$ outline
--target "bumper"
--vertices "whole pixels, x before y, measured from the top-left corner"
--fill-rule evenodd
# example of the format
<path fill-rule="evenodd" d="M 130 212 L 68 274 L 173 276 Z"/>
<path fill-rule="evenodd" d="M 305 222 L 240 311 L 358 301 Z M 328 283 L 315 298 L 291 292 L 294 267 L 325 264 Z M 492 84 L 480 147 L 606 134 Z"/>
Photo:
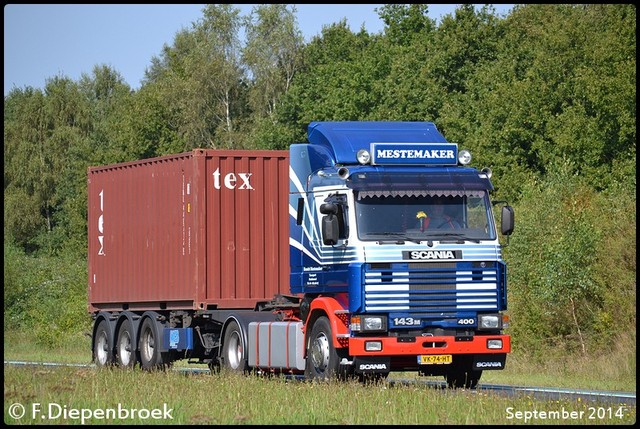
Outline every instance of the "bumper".
<path fill-rule="evenodd" d="M 471 337 L 457 338 L 453 336 L 424 337 L 420 336 L 414 337 L 349 337 L 349 355 L 354 356 L 408 356 L 448 354 L 452 355 L 461 354 L 503 354 L 511 352 L 510 335 L 478 335 Z M 383 345 L 380 351 L 366 351 L 365 346 L 367 342 L 379 342 Z M 488 340 L 502 340 L 502 349 L 487 348 Z"/>

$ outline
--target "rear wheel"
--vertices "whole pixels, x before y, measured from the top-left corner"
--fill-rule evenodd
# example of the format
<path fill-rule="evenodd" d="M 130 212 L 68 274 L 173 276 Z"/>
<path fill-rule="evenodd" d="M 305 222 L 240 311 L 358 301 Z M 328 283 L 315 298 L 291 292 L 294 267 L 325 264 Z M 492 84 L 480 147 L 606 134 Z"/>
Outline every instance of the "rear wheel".
<path fill-rule="evenodd" d="M 247 371 L 248 367 L 246 360 L 245 348 L 242 339 L 242 333 L 237 322 L 233 321 L 229 323 L 229 324 L 225 333 L 222 351 L 222 363 L 223 367 L 231 371 L 243 373 Z"/>
<path fill-rule="evenodd" d="M 126 368 L 133 368 L 136 363 L 136 353 L 132 338 L 133 338 L 131 322 L 127 318 L 121 325 L 118 332 L 118 338 L 116 344 L 116 360 L 119 366 Z"/>
<path fill-rule="evenodd" d="M 102 320 L 98 325 L 95 332 L 94 345 L 94 360 L 97 366 L 102 367 L 113 364 L 114 360 L 113 353 L 113 348 L 109 341 L 108 326 L 106 320 Z"/>
<path fill-rule="evenodd" d="M 168 353 L 161 353 L 160 349 L 161 345 L 159 335 L 156 330 L 155 323 L 149 318 L 145 318 L 140 334 L 139 346 L 141 367 L 146 370 L 164 369 L 168 362 Z"/>

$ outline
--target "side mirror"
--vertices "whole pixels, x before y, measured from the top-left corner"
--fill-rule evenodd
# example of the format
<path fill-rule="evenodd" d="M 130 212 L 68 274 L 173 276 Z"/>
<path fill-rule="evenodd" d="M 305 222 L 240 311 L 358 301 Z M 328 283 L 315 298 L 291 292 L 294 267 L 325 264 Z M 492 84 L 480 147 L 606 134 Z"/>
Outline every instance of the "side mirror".
<path fill-rule="evenodd" d="M 506 236 L 511 235 L 514 229 L 514 211 L 513 207 L 507 205 L 502 207 L 501 216 L 501 233 Z"/>
<path fill-rule="evenodd" d="M 324 245 L 333 245 L 337 244 L 339 236 L 339 223 L 337 215 L 338 209 L 337 205 L 332 203 L 325 203 L 320 206 L 320 213 L 325 215 L 321 221 L 321 225 L 323 241 Z"/>
<path fill-rule="evenodd" d="M 322 224 L 322 231 L 323 243 L 326 245 L 333 245 L 337 244 L 339 235 L 339 225 L 338 218 L 335 214 L 331 213 L 323 217 L 321 222 Z"/>

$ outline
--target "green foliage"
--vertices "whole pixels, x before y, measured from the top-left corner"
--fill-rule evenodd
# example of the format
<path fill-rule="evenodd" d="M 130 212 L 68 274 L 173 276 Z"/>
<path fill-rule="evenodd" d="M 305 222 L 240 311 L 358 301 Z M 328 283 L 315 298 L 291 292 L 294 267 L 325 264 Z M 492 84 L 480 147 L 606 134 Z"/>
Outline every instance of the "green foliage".
<path fill-rule="evenodd" d="M 4 237 L 5 243 L 12 242 L 27 250 L 34 250 L 36 247 L 36 237 L 45 232 L 45 228 L 40 213 L 40 206 L 35 196 L 28 194 L 24 188 L 14 186 L 10 186 L 5 189 L 4 196 Z"/>
<path fill-rule="evenodd" d="M 87 269 L 83 259 L 64 257 L 34 257 L 26 255 L 13 245 L 5 242 L 4 249 L 5 256 L 4 265 L 4 330 L 19 329 L 33 333 L 38 344 L 50 347 L 56 345 L 67 337 L 90 329 L 90 319 L 87 313 Z"/>
<path fill-rule="evenodd" d="M 385 4 L 378 11 L 380 17 L 385 24 L 385 34 L 393 44 L 402 45 L 406 45 L 411 44 L 412 39 L 421 35 L 421 33 L 430 33 L 435 27 L 435 21 L 428 17 L 428 5 L 424 4 Z"/>
<path fill-rule="evenodd" d="M 147 86 L 152 86 L 153 108 L 162 110 L 160 118 L 164 119 L 184 145 L 184 151 L 196 148 L 240 148 L 245 145 L 244 134 L 238 133 L 239 126 L 247 116 L 246 93 L 244 66 L 241 62 L 241 48 L 238 33 L 242 23 L 238 9 L 228 4 L 209 4 L 203 10 L 203 18 L 189 30 L 183 30 L 177 33 L 174 46 L 164 46 L 161 58 L 152 58 L 152 66 L 147 75 Z"/>
<path fill-rule="evenodd" d="M 278 121 L 283 122 L 293 122 L 301 128 L 313 121 L 324 120 L 358 120 L 370 117 L 372 109 L 380 95 L 375 85 L 385 64 L 384 54 L 378 56 L 374 54 L 376 45 L 367 33 L 354 34 L 348 28 L 345 19 L 339 23 L 323 28 L 321 37 L 314 38 L 305 48 L 303 55 L 304 61 L 304 69 L 297 77 L 284 97 L 282 108 L 278 111 Z"/>
<path fill-rule="evenodd" d="M 593 267 L 594 281 L 600 285 L 602 292 L 602 306 L 594 316 L 594 332 L 599 336 L 595 339 L 604 349 L 609 343 L 609 334 L 619 331 L 621 327 L 636 326 L 636 217 L 636 192 L 635 183 L 632 188 L 621 184 L 612 187 L 606 191 L 598 194 L 594 209 L 601 225 L 603 237 L 608 238 L 601 241 L 597 251 L 597 257 Z"/>
<path fill-rule="evenodd" d="M 304 42 L 302 33 L 297 27 L 295 16 L 295 6 L 291 9 L 285 4 L 273 4 L 271 5 L 257 5 L 253 10 L 245 25 L 247 42 L 243 50 L 243 60 L 246 64 L 252 76 L 252 84 L 249 89 L 248 99 L 257 121 L 264 116 L 273 119 L 281 97 L 289 88 L 301 65 L 301 54 Z"/>
<path fill-rule="evenodd" d="M 24 246 L 28 250 L 42 250 L 52 254 L 57 253 L 64 245 L 64 240 L 51 240 L 54 230 L 66 216 L 61 210 L 67 196 L 63 190 L 71 185 L 64 180 L 77 173 L 77 158 L 72 156 L 77 149 L 85 144 L 91 128 L 89 105 L 76 84 L 65 78 L 58 77 L 48 81 L 44 92 L 27 90 L 23 92 L 16 89 L 5 103 L 10 112 L 5 118 L 5 162 L 7 166 L 5 173 L 5 236 Z M 73 193 L 80 192 L 78 187 Z"/>
<path fill-rule="evenodd" d="M 573 173 L 574 167 L 568 164 L 558 166 L 544 181 L 527 186 L 517 207 L 518 220 L 515 234 L 505 252 L 508 263 L 514 268 L 510 270 L 510 311 L 513 316 L 512 327 L 515 347 L 523 350 L 536 351 L 542 356 L 550 349 L 559 347 L 584 353 L 609 345 L 618 325 L 631 326 L 635 320 L 635 299 L 635 195 L 628 192 L 614 192 L 610 198 L 596 192 L 585 184 L 583 179 Z M 628 209 L 634 215 L 630 219 Z"/>
<path fill-rule="evenodd" d="M 285 124 L 279 123 L 274 124 L 271 120 L 264 118 L 256 122 L 256 129 L 249 140 L 255 144 L 252 148 L 258 149 L 275 150 L 288 150 L 289 144 L 296 142 L 304 142 L 304 133 L 298 132 L 293 128 Z"/>
<path fill-rule="evenodd" d="M 595 190 L 607 188 L 614 158 L 627 156 L 635 147 L 635 22 L 635 7 L 628 5 L 531 5 L 518 9 L 506 20 L 494 63 L 481 68 L 472 85 L 469 103 L 478 100 L 470 133 L 476 142 L 492 142 L 490 146 L 483 146 L 482 157 L 493 157 L 494 171 L 506 172 L 499 177 L 509 177 L 512 166 L 523 167 L 530 173 L 547 174 L 562 159 L 571 159 L 576 173 L 580 173 Z M 507 182 L 511 194 L 517 198 L 524 173 L 511 176 L 516 180 Z"/>

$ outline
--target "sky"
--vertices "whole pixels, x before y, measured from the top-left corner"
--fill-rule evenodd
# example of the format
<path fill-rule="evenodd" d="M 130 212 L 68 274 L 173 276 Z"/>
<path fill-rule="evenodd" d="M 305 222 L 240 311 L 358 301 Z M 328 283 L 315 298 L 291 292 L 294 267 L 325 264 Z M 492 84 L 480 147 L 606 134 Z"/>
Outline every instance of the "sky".
<path fill-rule="evenodd" d="M 150 66 L 152 57 L 159 56 L 164 45 L 172 46 L 176 33 L 183 29 L 188 29 L 202 17 L 203 4 L 4 4 L 4 96 L 14 87 L 23 89 L 29 87 L 44 89 L 47 80 L 57 76 L 63 76 L 78 82 L 83 73 L 91 76 L 95 65 L 107 65 L 119 73 L 132 89 L 139 90 L 146 68 Z M 306 42 L 320 34 L 323 27 L 336 23 L 345 18 L 350 29 L 356 33 L 363 25 L 370 34 L 381 32 L 384 26 L 376 11 L 383 4 L 295 4 L 297 20 Z M 455 12 L 456 4 L 429 4 L 428 10 L 431 18 L 439 20 L 441 16 Z M 513 4 L 493 4 L 496 13 L 505 16 L 511 9 Z M 254 4 L 236 4 L 242 15 L 249 15 Z"/>

